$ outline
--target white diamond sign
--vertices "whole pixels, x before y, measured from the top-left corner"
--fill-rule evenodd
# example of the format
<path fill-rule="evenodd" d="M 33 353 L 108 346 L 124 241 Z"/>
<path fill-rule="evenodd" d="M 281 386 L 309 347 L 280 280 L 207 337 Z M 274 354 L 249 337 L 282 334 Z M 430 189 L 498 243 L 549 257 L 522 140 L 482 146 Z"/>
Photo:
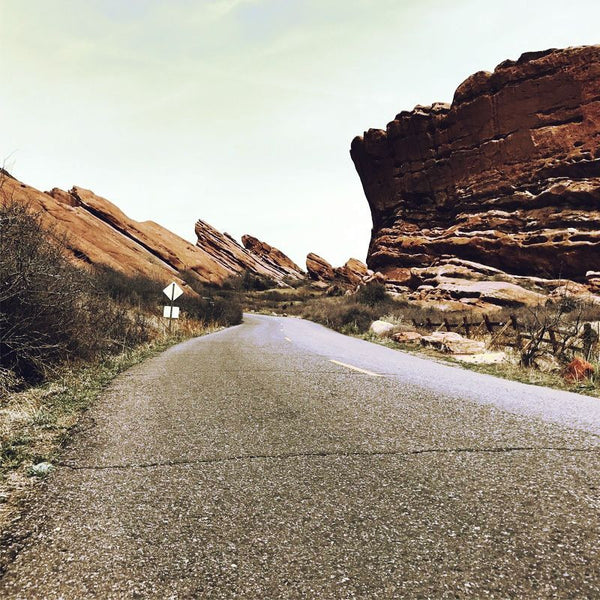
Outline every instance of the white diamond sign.
<path fill-rule="evenodd" d="M 171 282 L 163 291 L 170 301 L 172 301 L 176 299 L 183 294 L 183 290 L 174 282 Z"/>

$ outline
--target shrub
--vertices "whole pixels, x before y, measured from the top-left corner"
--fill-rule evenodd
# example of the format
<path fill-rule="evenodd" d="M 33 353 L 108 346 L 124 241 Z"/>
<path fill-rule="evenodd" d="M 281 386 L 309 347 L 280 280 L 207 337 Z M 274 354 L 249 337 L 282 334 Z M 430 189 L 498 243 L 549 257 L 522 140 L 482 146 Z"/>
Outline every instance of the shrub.
<path fill-rule="evenodd" d="M 317 299 L 307 304 L 304 308 L 302 316 L 311 320 L 315 321 L 342 332 L 347 333 L 362 333 L 368 330 L 370 323 L 380 317 L 380 313 L 376 308 L 360 305 L 352 298 L 347 298 L 323 298 Z"/>
<path fill-rule="evenodd" d="M 115 301 L 129 306 L 153 310 L 160 305 L 162 298 L 162 291 L 165 286 L 162 282 L 141 275 L 133 276 L 122 273 L 105 265 L 99 265 L 94 268 L 93 278 L 94 286 L 99 293 L 104 294 Z"/>
<path fill-rule="evenodd" d="M 341 312 L 339 318 L 342 325 L 338 328 L 344 332 L 363 333 L 369 329 L 371 322 L 377 319 L 377 315 L 373 313 L 373 311 L 361 306 L 350 306 Z"/>
<path fill-rule="evenodd" d="M 146 319 L 111 302 L 104 292 L 98 293 L 98 287 L 90 274 L 71 265 L 63 253 L 65 241 L 57 237 L 54 232 L 43 227 L 39 216 L 30 213 L 27 207 L 13 201 L 4 201 L 0 207 L 0 371 L 10 370 L 25 381 L 41 380 L 60 361 L 71 358 L 90 358 L 99 353 L 137 344 L 148 339 L 151 333 Z"/>
<path fill-rule="evenodd" d="M 241 305 L 236 297 L 224 297 L 215 294 L 198 298 L 198 297 L 185 296 L 178 300 L 182 310 L 190 317 L 206 323 L 212 323 L 225 326 L 232 325 L 236 325 L 242 322 L 243 317 L 243 313 Z"/>
<path fill-rule="evenodd" d="M 575 298 L 564 294 L 553 301 L 527 310 L 528 314 L 521 322 L 524 327 L 526 337 L 520 350 L 521 365 L 528 367 L 536 365 L 536 361 L 546 355 L 552 355 L 564 363 L 568 362 L 574 357 L 575 353 L 573 346 L 578 346 L 581 342 L 581 336 L 584 330 L 584 323 L 589 320 L 597 320 L 600 313 L 597 307 L 583 299 Z M 590 354 L 591 347 L 583 350 Z"/>
<path fill-rule="evenodd" d="M 355 295 L 356 301 L 362 304 L 373 307 L 378 304 L 388 301 L 391 297 L 387 294 L 384 284 L 377 282 L 371 282 L 366 285 L 359 288 Z"/>
<path fill-rule="evenodd" d="M 255 274 L 246 270 L 240 274 L 231 277 L 226 280 L 222 286 L 226 289 L 231 289 L 243 291 L 263 291 L 277 286 L 277 283 L 272 279 L 266 276 Z"/>

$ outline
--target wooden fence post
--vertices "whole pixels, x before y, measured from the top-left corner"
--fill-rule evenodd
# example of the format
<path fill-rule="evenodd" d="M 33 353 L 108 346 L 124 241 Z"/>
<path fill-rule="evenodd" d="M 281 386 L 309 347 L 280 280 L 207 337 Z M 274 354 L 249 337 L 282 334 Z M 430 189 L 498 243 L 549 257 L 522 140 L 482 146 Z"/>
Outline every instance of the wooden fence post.
<path fill-rule="evenodd" d="M 493 326 L 489 319 L 489 317 L 484 312 L 483 316 L 486 327 L 489 333 L 493 334 Z"/>
<path fill-rule="evenodd" d="M 515 315 L 511 314 L 510 316 L 510 320 L 513 328 L 516 332 L 516 346 L 519 351 L 522 347 L 522 338 L 521 336 L 519 324 L 517 319 Z"/>
<path fill-rule="evenodd" d="M 548 331 L 550 340 L 552 347 L 553 352 L 555 355 L 558 349 L 558 344 L 555 331 L 553 329 L 549 329 Z"/>
<path fill-rule="evenodd" d="M 470 337 L 470 330 L 471 326 L 466 316 L 463 316 L 463 326 L 467 337 Z"/>

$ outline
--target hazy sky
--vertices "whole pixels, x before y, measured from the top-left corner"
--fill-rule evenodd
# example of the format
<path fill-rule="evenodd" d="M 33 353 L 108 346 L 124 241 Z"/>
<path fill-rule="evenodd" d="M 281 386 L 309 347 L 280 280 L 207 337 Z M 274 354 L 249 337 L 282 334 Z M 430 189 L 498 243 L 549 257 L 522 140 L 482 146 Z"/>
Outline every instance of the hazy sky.
<path fill-rule="evenodd" d="M 16 177 L 37 188 L 83 186 L 111 200 L 136 220 L 152 219 L 194 242 L 193 226 L 198 217 L 237 237 L 248 232 L 280 248 L 302 265 L 308 251 L 315 251 L 338 266 L 351 256 L 365 259 L 371 224 L 367 203 L 348 152 L 352 138 L 370 127 L 383 127 L 401 110 L 436 101 L 451 101 L 455 88 L 472 72 L 493 67 L 506 58 L 516 58 L 524 51 L 600 42 L 600 1 L 589 0 L 162 0 L 0 0 L 0 156 Z"/>

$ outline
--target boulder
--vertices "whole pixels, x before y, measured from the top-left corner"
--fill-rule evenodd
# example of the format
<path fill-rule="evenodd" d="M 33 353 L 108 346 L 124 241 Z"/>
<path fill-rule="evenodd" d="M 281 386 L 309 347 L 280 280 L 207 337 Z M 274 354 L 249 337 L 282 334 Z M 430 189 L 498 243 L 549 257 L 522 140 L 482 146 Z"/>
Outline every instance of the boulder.
<path fill-rule="evenodd" d="M 381 320 L 377 320 L 372 322 L 369 329 L 371 332 L 379 336 L 385 336 L 389 335 L 395 326 L 388 322 Z"/>
<path fill-rule="evenodd" d="M 422 337 L 421 342 L 423 345 L 432 347 L 442 351 L 454 354 L 476 354 L 485 352 L 486 347 L 484 342 L 479 341 L 464 337 L 456 332 L 444 332 L 438 331 L 426 336 Z"/>
<path fill-rule="evenodd" d="M 334 269 L 335 276 L 339 279 L 341 284 L 351 287 L 355 287 L 363 282 L 364 279 L 369 277 L 367 266 L 359 260 L 351 257 L 345 264 L 344 266 Z"/>
<path fill-rule="evenodd" d="M 392 335 L 393 340 L 399 343 L 410 343 L 408 344 L 416 343 L 420 343 L 423 336 L 419 333 L 415 331 L 400 331 Z"/>
<path fill-rule="evenodd" d="M 506 353 L 502 351 L 497 351 L 493 352 L 485 352 L 477 354 L 458 354 L 454 357 L 461 362 L 472 364 L 498 364 L 506 361 L 508 357 Z"/>

